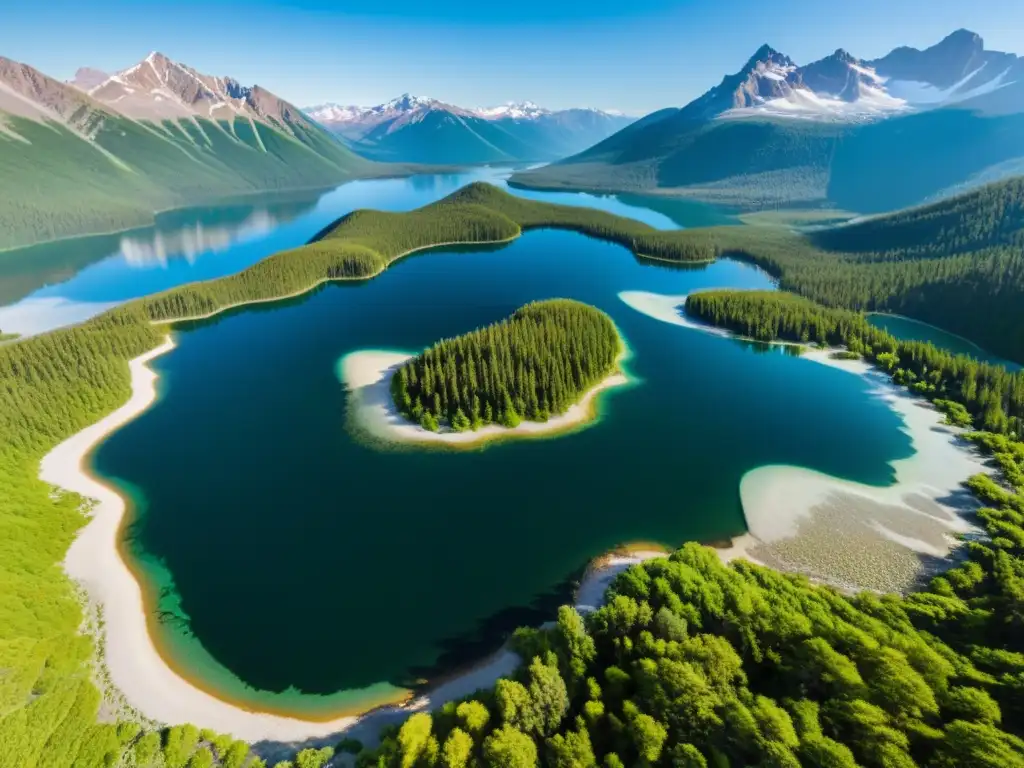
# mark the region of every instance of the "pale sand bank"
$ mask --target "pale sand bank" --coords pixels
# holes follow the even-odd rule
[[[363,350],[347,354],[340,360],[338,374],[350,394],[351,412],[357,425],[375,438],[393,442],[461,447],[478,445],[490,440],[552,435],[580,428],[593,420],[597,396],[606,390],[626,385],[631,380],[618,370],[587,391],[581,399],[562,414],[552,416],[545,422],[523,420],[517,427],[511,428],[491,424],[474,431],[457,432],[447,429],[434,433],[408,420],[398,412],[391,397],[390,384],[393,374],[414,355],[395,351]],[[619,358],[620,364],[626,354],[625,350]]]
[[[170,337],[163,345],[129,362],[132,393],[125,405],[55,447],[40,463],[41,480],[94,500],[90,520],[70,546],[63,563],[67,573],[86,589],[90,598],[102,605],[104,620],[104,662],[114,685],[123,693],[127,702],[147,718],[170,724],[191,722],[252,741],[267,739],[289,741],[333,734],[356,720],[351,717],[321,724],[242,710],[201,690],[176,674],[160,656],[149,633],[141,587],[119,554],[118,531],[126,508],[122,497],[88,473],[85,462],[90,452],[104,437],[140,414],[155,401],[157,376],[146,363],[175,347]]]
[[[942,415],[929,402],[892,383],[887,375],[864,361],[833,359],[831,350],[807,350],[800,358],[863,377],[870,385],[870,396],[884,401],[903,421],[902,430],[912,438],[913,456],[892,462],[895,478],[893,486],[877,487],[856,483],[800,467],[767,465],[748,472],[741,481],[740,495],[750,537],[743,555],[776,569],[800,573],[847,590],[907,591],[920,583],[921,578],[949,566],[958,535],[981,533],[964,517],[979,505],[963,484],[970,476],[988,470],[980,456],[961,436],[964,430],[944,425]],[[682,311],[687,296],[666,296],[638,291],[619,293],[625,304],[657,320],[720,336],[733,336],[726,331],[691,320]]]

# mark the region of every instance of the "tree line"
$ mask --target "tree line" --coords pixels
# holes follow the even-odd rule
[[[614,325],[604,313],[579,301],[551,300],[529,303],[504,320],[452,339],[444,339],[400,367],[393,376],[390,384],[394,404],[405,417],[434,432],[443,425],[460,432],[492,423],[515,428],[521,420],[546,421],[550,416],[563,413],[587,391],[613,371],[622,345]]]
[[[778,279],[780,287],[831,307],[902,314],[962,335],[988,350],[1009,359],[1024,360],[1024,180],[1016,179],[987,186],[950,200],[803,235],[780,227],[738,226],[684,230],[675,234],[696,252],[704,248],[711,258],[730,256],[756,264]]]
[[[693,317],[748,337],[766,341],[778,339],[795,342],[847,347],[857,355],[863,355],[891,373],[897,382],[931,399],[958,402],[983,430],[1024,436],[1024,372],[1010,373],[1005,367],[942,351],[929,343],[899,340],[870,324],[863,315],[850,311],[823,307],[803,298],[780,292],[743,291],[706,291],[689,295],[684,310]]]

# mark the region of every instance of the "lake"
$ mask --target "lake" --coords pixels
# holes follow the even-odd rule
[[[482,180],[496,184],[519,196],[567,204],[594,207],[643,221],[657,228],[705,226],[734,221],[731,215],[711,206],[691,201],[632,195],[601,195],[539,192],[509,188],[504,184],[511,171],[506,168],[479,168],[459,173],[349,182],[332,190],[261,195],[205,207],[174,211],[156,216],[155,226],[121,233],[64,240],[0,253],[0,330],[28,335],[79,322],[122,302],[194,281],[211,279],[235,273],[276,252],[304,244],[334,220],[359,207],[394,211],[409,210],[434,202],[469,183]]]
[[[135,515],[124,545],[150,596],[159,646],[174,667],[207,690],[251,708],[322,718],[389,700],[406,687],[444,675],[495,650],[512,628],[549,620],[589,560],[624,542],[718,541],[745,531],[737,487],[746,471],[768,464],[792,464],[875,485],[893,481],[889,461],[912,454],[899,420],[861,378],[769,348],[662,323],[632,310],[617,298],[624,289],[679,294],[710,287],[772,288],[769,277],[750,266],[727,260],[690,268],[640,261],[622,247],[567,231],[530,231],[507,246],[433,250],[404,259],[371,281],[326,285],[300,298],[231,311],[214,319],[179,326],[176,349],[153,363],[161,378],[157,404],[100,444],[93,468],[133,501]],[[602,396],[600,421],[579,432],[554,439],[497,444],[476,452],[389,449],[367,443],[349,430],[347,395],[337,376],[338,361],[347,353],[366,348],[417,351],[437,340],[501,319],[528,301],[554,297],[576,298],[609,312],[634,353],[627,366],[637,383]],[[669,225],[662,212],[648,211],[643,217]],[[374,207],[404,207],[380,197]],[[394,187],[414,196],[409,181]]]

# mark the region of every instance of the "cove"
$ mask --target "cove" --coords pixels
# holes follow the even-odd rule
[[[325,285],[300,298],[239,309],[176,329],[176,350],[156,360],[161,396],[152,408],[101,443],[93,457],[94,470],[134,502],[134,518],[125,530],[124,551],[147,588],[158,645],[176,669],[207,690],[246,707],[317,719],[365,709],[474,661],[497,648],[512,628],[549,619],[589,560],[624,542],[651,541],[673,546],[689,540],[718,541],[745,531],[738,486],[745,472],[771,463],[799,466],[860,482],[885,486],[894,478],[889,462],[912,453],[897,415],[867,394],[863,379],[765,347],[680,329],[636,313],[617,298],[624,289],[680,294],[711,287],[770,288],[769,277],[749,266],[728,260],[689,269],[638,260],[623,248],[566,231],[528,232],[505,247],[440,249],[406,258],[371,281]],[[346,395],[336,375],[339,359],[360,348],[414,350],[502,318],[529,301],[554,297],[582,300],[610,314],[633,353],[628,369],[639,383],[603,396],[599,423],[558,439],[499,444],[474,452],[387,450],[349,431]]]
[[[483,167],[456,173],[420,175],[401,178],[355,181],[327,190],[255,195],[211,206],[173,211],[157,216],[155,226],[119,233],[70,239],[0,253],[0,330],[28,335],[84,320],[122,302],[195,281],[212,279],[235,273],[279,251],[303,245],[333,221],[359,207],[399,212],[414,209],[439,199],[472,182],[481,180],[496,184],[521,197],[602,209],[665,229],[713,225],[736,221],[731,214],[716,207],[691,201],[632,195],[600,195],[565,192],[554,193],[513,189],[504,184],[511,169]]]
[[[902,340],[929,342],[939,348],[955,354],[963,354],[983,362],[1004,366],[1011,372],[1021,370],[1021,365],[994,355],[967,339],[932,325],[903,316],[877,313],[870,313],[866,317],[871,324]]]

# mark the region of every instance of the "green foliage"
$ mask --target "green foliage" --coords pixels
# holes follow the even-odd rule
[[[201,747],[192,754],[187,763],[187,768],[212,768],[214,759],[213,755],[209,749],[205,747]]]
[[[494,768],[533,768],[538,765],[538,751],[533,739],[508,724],[494,731],[485,739],[483,746],[483,755],[485,764]]]
[[[562,413],[613,370],[621,345],[615,326],[606,315],[593,307],[570,300],[550,300],[532,303],[516,311],[510,318],[464,335],[439,342],[401,367],[391,378],[391,393],[396,406],[406,417],[433,431],[443,422],[459,432],[481,423],[515,424],[520,417],[542,422],[550,415]]]
[[[474,747],[473,737],[459,728],[454,728],[450,733],[443,746],[441,756],[441,765],[445,768],[468,768]]]
[[[429,753],[431,742],[432,717],[426,713],[418,713],[413,715],[403,724],[398,733],[397,739],[400,752],[400,768],[411,768],[416,765],[419,760]]]
[[[324,747],[319,749],[309,748],[299,751],[295,758],[295,768],[323,768],[330,760],[334,755],[334,749],[330,747]]]
[[[746,563],[725,569],[710,551],[694,547],[629,570],[614,583],[606,606],[584,618],[566,608],[550,630],[530,636],[537,655],[517,680],[499,683],[492,700],[465,702],[454,709],[460,731],[473,741],[468,763],[482,757],[496,765],[535,765],[541,755],[586,761],[586,742],[600,765],[634,764],[639,760],[697,760],[690,745],[711,765],[788,765],[794,755],[805,765],[1018,765],[1024,721],[1024,497],[1024,444],[1020,444],[1024,391],[1021,375],[887,336],[855,313],[782,294],[708,292],[690,297],[687,312],[754,337],[842,344],[889,369],[895,379],[936,400],[959,405],[984,432],[969,435],[1003,472],[1002,483],[980,475],[969,486],[988,506],[978,516],[990,539],[969,544],[965,562],[909,598],[846,597]],[[75,327],[0,345],[0,733],[0,767],[147,765],[183,768],[210,755],[229,768],[245,765],[246,746],[207,732],[208,750],[192,725],[136,735],[134,727],[96,723],[99,695],[91,681],[92,641],[79,633],[82,611],[59,563],[84,519],[80,497],[55,493],[37,478],[39,461],[53,446],[116,408],[128,397],[128,361],[158,344],[163,331],[149,322],[305,289],[326,274],[372,274],[397,253],[353,242],[383,229],[357,219],[329,245],[281,254],[239,275],[129,304]],[[485,185],[473,185],[438,205],[479,207],[452,214],[460,226],[529,227],[559,222],[560,208],[516,200]],[[418,714],[380,748],[384,766],[441,762],[455,728]],[[941,264],[953,258],[903,245],[904,259],[859,255],[846,264],[853,270]],[[999,249],[1016,242],[999,227],[954,228],[960,250],[976,241]],[[616,229],[619,220],[592,213],[560,219],[566,226]],[[518,419],[530,411],[525,399],[520,410],[508,392],[504,417]],[[838,285],[826,270],[807,286]],[[455,761],[468,743],[460,736],[449,755]],[[390,247],[402,247],[400,232]]]
[[[458,719],[464,729],[471,734],[479,734],[483,732],[490,718],[490,714],[486,707],[480,702],[471,700],[459,704],[456,711]]]

